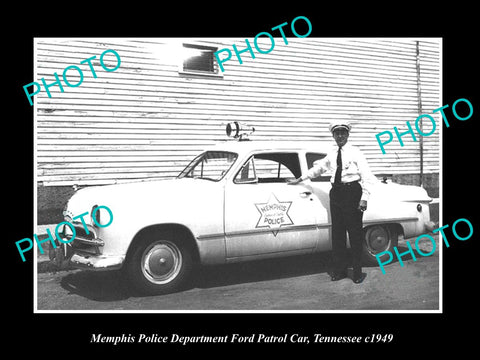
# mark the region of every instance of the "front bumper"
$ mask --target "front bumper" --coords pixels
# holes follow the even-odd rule
[[[96,228],[88,224],[82,224],[73,222],[75,233],[74,235],[69,226],[64,225],[61,234],[63,244],[57,243],[58,248],[54,250],[50,257],[53,262],[58,263],[69,260],[71,267],[92,270],[113,270],[121,268],[126,256],[118,255],[106,255],[102,253],[104,245],[104,241],[98,237]]]
[[[78,268],[84,269],[101,271],[108,270],[113,270],[120,269],[125,259],[125,256],[111,255],[94,255],[86,254],[74,253],[70,259],[70,263],[73,267]]]

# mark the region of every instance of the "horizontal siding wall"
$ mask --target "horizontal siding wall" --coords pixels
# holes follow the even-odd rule
[[[239,49],[245,48],[244,39],[221,38],[193,39],[120,38],[102,39],[38,38],[35,42],[36,64],[36,81],[54,82],[54,71],[61,76],[65,67],[77,64],[84,72],[83,84],[75,88],[65,86],[62,94],[57,86],[51,87],[52,99],[43,91],[35,96],[37,180],[45,185],[81,185],[102,184],[148,178],[167,178],[176,176],[187,163],[206,146],[225,139],[225,124],[231,121],[243,121],[258,129],[252,139],[276,138],[297,141],[317,139],[332,142],[327,123],[335,119],[349,120],[353,126],[350,141],[361,147],[375,173],[420,173],[420,144],[405,135],[403,148],[395,141],[385,147],[388,153],[383,156],[375,138],[376,133],[397,127],[406,130],[406,121],[414,122],[418,115],[416,56],[416,39],[356,39],[290,38],[287,46],[281,38],[275,38],[275,49],[268,54],[258,54],[253,60],[248,52],[242,54],[243,65],[234,58],[224,63],[223,78],[179,75],[179,49],[184,42],[230,48],[235,43]],[[420,73],[423,114],[440,106],[440,42],[435,39],[420,39]],[[433,135],[424,138],[424,173],[439,173],[439,141],[440,117],[436,114],[437,130]],[[108,48],[117,51],[121,58],[121,66],[114,72],[104,72],[99,62],[99,55]],[[78,63],[93,56],[97,79],[93,78],[87,64]],[[114,67],[117,61],[111,53],[104,57],[106,66]],[[68,72],[68,79],[72,84],[79,80],[74,70]],[[259,43],[260,48],[268,50],[270,43]],[[428,132],[432,125],[426,122],[424,132]]]

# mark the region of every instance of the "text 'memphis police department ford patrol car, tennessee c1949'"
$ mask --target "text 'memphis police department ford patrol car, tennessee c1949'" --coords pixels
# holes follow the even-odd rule
[[[198,155],[174,180],[152,180],[112,185],[89,187],[78,190],[68,202],[64,214],[79,214],[99,204],[107,205],[115,217],[109,227],[98,227],[86,234],[82,222],[73,222],[76,232],[74,241],[62,245],[62,253],[74,267],[96,270],[122,269],[127,280],[142,293],[158,294],[181,290],[192,276],[196,265],[220,264],[326,251],[331,250],[331,223],[329,204],[330,176],[321,176],[296,186],[287,186],[287,181],[301,176],[328,152],[321,142],[272,141],[232,141],[220,142]],[[378,264],[374,255],[397,246],[398,236],[414,237],[433,229],[434,224],[430,221],[429,204],[432,200],[422,188],[378,181],[374,186],[363,219],[365,239],[364,244],[364,258],[367,263]],[[242,127],[237,123],[227,125],[227,133],[236,135]],[[65,226],[64,240],[73,237],[70,228]]]

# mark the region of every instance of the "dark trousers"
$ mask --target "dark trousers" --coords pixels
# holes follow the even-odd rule
[[[358,209],[359,203],[362,193],[361,185],[357,182],[346,185],[334,185],[330,192],[330,205],[332,224],[332,251],[333,271],[338,274],[346,271],[348,266],[348,262],[346,244],[346,233],[348,232],[350,242],[354,275],[360,275],[362,271],[361,259],[362,255],[363,229],[363,225],[362,221],[363,217],[363,212]]]

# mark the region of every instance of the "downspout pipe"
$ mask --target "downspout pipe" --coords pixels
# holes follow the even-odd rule
[[[421,84],[420,69],[420,60],[419,41],[416,41],[416,67],[417,89],[417,106],[418,116],[423,115],[422,102]],[[419,186],[423,187],[424,169],[423,170],[424,164],[424,156],[423,152],[424,152],[423,136],[420,136],[419,144],[420,158],[420,173]],[[419,126],[419,130],[423,133],[423,118],[420,118]]]

